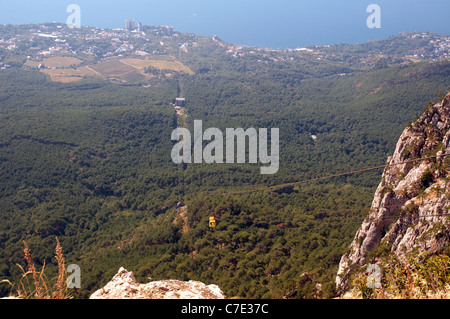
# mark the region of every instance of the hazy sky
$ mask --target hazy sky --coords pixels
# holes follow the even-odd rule
[[[0,23],[7,24],[37,23],[44,22],[65,22],[70,14],[65,11],[69,4],[78,4],[81,8],[81,22],[83,26],[93,26],[105,28],[114,28],[123,27],[125,19],[133,19],[147,25],[173,25],[176,30],[204,35],[216,35],[225,40],[233,43],[266,47],[281,48],[340,43],[356,43],[379,38],[383,38],[406,31],[431,31],[442,34],[450,34],[450,25],[448,15],[450,11],[450,0],[272,0],[104,0],[0,0]],[[369,29],[366,23],[367,17],[371,14],[366,12],[367,6],[373,3],[381,7],[381,29]]]

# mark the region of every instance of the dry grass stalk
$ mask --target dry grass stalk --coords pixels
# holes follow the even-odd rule
[[[39,278],[37,273],[36,268],[32,260],[31,254],[26,242],[22,241],[25,247],[24,252],[24,258],[27,262],[28,266],[28,272],[24,272],[22,268],[23,276],[22,278],[27,278],[27,283],[28,281],[28,273],[31,273],[33,278],[35,288],[34,293],[36,298],[41,299],[43,298],[43,294],[42,287],[40,287],[40,278],[42,278],[42,274],[44,267],[43,268]]]
[[[66,282],[67,274],[65,266],[65,261],[62,253],[62,249],[58,238],[56,237],[57,244],[55,249],[56,253],[55,257],[57,261],[58,267],[58,274],[57,281],[55,285],[56,291],[54,291],[52,295],[53,299],[64,299],[67,293],[67,287]]]
[[[28,265],[27,272],[22,266],[18,264],[17,265],[23,273],[18,284],[14,284],[7,280],[0,281],[0,283],[7,283],[11,285],[11,291],[15,290],[14,297],[25,299],[66,299],[71,297],[66,284],[67,273],[65,267],[65,261],[62,253],[62,249],[58,238],[56,236],[56,241],[57,243],[55,251],[56,251],[55,257],[58,265],[58,275],[56,279],[56,283],[52,286],[50,281],[45,274],[45,263],[43,264],[42,269],[38,272],[35,265],[32,260],[31,252],[26,242],[23,241],[24,247],[24,258]],[[32,277],[33,284],[30,284],[29,275],[33,276]]]

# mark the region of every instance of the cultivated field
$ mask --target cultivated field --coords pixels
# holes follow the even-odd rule
[[[180,72],[188,74],[195,74],[190,68],[184,65],[171,56],[156,56],[151,59],[141,59],[135,58],[115,59],[103,62],[97,64],[78,67],[83,61],[79,59],[70,57],[57,57],[47,58],[40,62],[29,61],[25,64],[30,67],[38,67],[40,63],[45,67],[40,71],[50,76],[51,80],[64,83],[78,81],[85,77],[99,77],[107,79],[113,79],[125,82],[136,83],[144,82],[153,76],[144,72],[145,68],[152,67],[163,70],[170,70],[176,72]]]
[[[52,81],[65,83],[78,81],[85,77],[95,77],[100,75],[88,67],[84,66],[76,69],[43,69],[40,71],[48,75],[49,75]]]
[[[25,65],[32,67],[37,67],[41,64],[47,68],[67,68],[73,66],[77,66],[83,62],[82,60],[72,57],[50,57],[44,59],[40,62],[32,61],[27,61]]]
[[[112,76],[120,76],[129,72],[133,72],[137,69],[133,67],[123,63],[118,60],[111,60],[106,62],[105,62],[95,65],[90,66],[90,68],[102,75],[107,77]]]
[[[123,59],[119,61],[123,63],[134,67],[139,69],[143,69],[150,66],[160,69],[167,70],[172,70],[176,72],[181,72],[193,75],[193,71],[189,68],[173,58],[165,60],[166,59],[137,59],[129,58],[127,59]]]

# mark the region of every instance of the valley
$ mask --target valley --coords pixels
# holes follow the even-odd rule
[[[0,26],[0,279],[15,280],[22,275],[16,264],[23,264],[23,240],[27,242],[38,265],[46,265],[50,278],[58,272],[54,254],[55,236],[59,238],[67,263],[80,265],[83,286],[74,297],[85,298],[108,282],[121,266],[134,272],[138,281],[171,279],[195,280],[218,285],[228,297],[249,298],[334,298],[336,294],[335,278],[340,261],[370,210],[370,205],[381,179],[382,169],[296,185],[292,189],[276,191],[267,188],[383,164],[394,151],[398,138],[408,124],[421,115],[428,102],[441,98],[449,87],[448,37],[427,33],[402,34],[388,39],[357,45],[342,45],[283,50],[240,47],[212,38],[179,32],[167,27],[145,27],[142,33],[90,28],[70,29],[58,24]],[[273,175],[260,174],[260,166],[236,161],[227,165],[174,163],[170,155],[175,143],[170,136],[178,126],[194,132],[195,120],[201,120],[204,126],[226,132],[226,128],[279,128],[279,170]],[[176,97],[185,97],[186,108],[173,110]],[[217,217],[214,232],[207,226],[213,213]],[[1,283],[1,296],[9,294],[9,285]]]

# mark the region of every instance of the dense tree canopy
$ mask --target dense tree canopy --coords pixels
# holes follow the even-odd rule
[[[52,272],[54,237],[60,238],[68,263],[80,264],[83,273],[80,297],[85,297],[107,282],[121,266],[135,272],[139,280],[156,279],[189,279],[218,284],[228,296],[276,298],[287,296],[298,298],[315,296],[314,287],[305,284],[300,274],[308,272],[324,285],[319,297],[332,297],[334,293],[334,278],[339,260],[367,212],[375,189],[380,180],[381,170],[295,186],[292,192],[271,192],[267,190],[233,195],[229,193],[298,181],[385,163],[403,129],[439,91],[447,89],[450,63],[443,62],[364,68],[349,63],[318,61],[311,58],[265,63],[250,57],[239,59],[223,54],[220,46],[211,46],[209,50],[192,49],[190,56],[181,54],[178,59],[195,71],[194,75],[180,74],[155,79],[147,86],[113,84],[99,79],[88,79],[69,84],[53,83],[40,72],[13,68],[0,72],[0,278],[17,278],[20,269],[14,264],[22,262],[22,240],[26,240],[37,263],[45,263]],[[181,94],[187,101],[187,127],[192,131],[194,119],[202,120],[204,127],[280,128],[280,171],[275,175],[261,175],[256,164],[174,164],[171,159],[171,133],[178,123],[172,103]],[[217,226],[214,232],[208,231],[208,217],[217,214]],[[184,216],[176,203],[184,203],[188,208]],[[0,285],[1,294],[8,294],[8,285]]]

